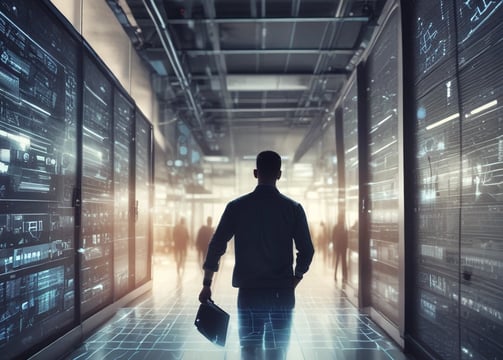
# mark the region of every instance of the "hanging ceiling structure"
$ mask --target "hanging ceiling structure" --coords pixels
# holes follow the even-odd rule
[[[125,29],[138,52],[151,68],[153,83],[161,105],[161,118],[158,124],[161,130],[180,120],[186,125],[201,150],[202,156],[233,159],[254,156],[262,149],[273,149],[295,162],[302,158],[321,134],[327,123],[333,120],[334,106],[349,76],[354,69],[376,28],[376,24],[385,1],[328,0],[107,0]]]

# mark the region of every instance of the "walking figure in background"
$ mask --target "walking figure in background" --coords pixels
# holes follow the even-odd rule
[[[337,282],[337,273],[339,261],[340,259],[341,263],[342,279],[343,284],[347,282],[347,257],[348,237],[348,233],[343,219],[339,219],[337,224],[333,227],[332,240],[334,245],[335,255],[335,265],[334,278]]]
[[[189,242],[189,234],[186,223],[186,219],[184,217],[180,218],[178,225],[177,223],[173,230],[174,253],[177,270],[177,275],[183,274],[187,253]]]
[[[329,249],[329,231],[323,221],[321,221],[318,229],[316,238],[317,250],[321,250],[321,255],[322,253],[324,263],[326,264],[328,263],[330,259],[329,252],[331,249]]]
[[[228,203],[210,243],[204,266],[204,274],[203,287],[199,296],[200,302],[204,303],[211,299],[211,285],[214,272],[218,271],[221,256],[225,253],[228,241],[234,237],[235,266],[233,274],[232,285],[238,288],[238,319],[242,359],[285,359],[290,337],[292,315],[295,302],[295,288],[309,268],[314,254],[314,250],[305,214],[301,205],[280,193],[276,187],[276,182],[281,176],[281,157],[273,151],[264,151],[257,155],[254,177],[259,181],[254,191]],[[294,244],[297,252],[294,265]]]
[[[212,226],[212,217],[208,215],[206,225],[202,225],[199,230],[197,235],[196,242],[196,249],[197,249],[199,265],[202,267],[207,251],[209,243],[213,234],[214,230]]]

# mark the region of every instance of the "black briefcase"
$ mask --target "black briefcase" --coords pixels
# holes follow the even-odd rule
[[[211,300],[206,303],[201,303],[198,310],[194,324],[200,333],[206,337],[210,341],[221,346],[225,346],[228,326],[230,315],[218,306]]]

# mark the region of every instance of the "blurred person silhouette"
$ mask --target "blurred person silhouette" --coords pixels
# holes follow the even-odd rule
[[[177,268],[177,274],[179,275],[183,274],[187,253],[189,242],[189,234],[185,218],[181,217],[179,221],[173,229],[174,256]]]
[[[337,272],[339,263],[339,259],[341,262],[342,282],[345,283],[347,282],[347,257],[348,237],[348,233],[343,219],[339,218],[337,224],[334,226],[332,234],[332,241],[334,245],[335,259],[334,280],[338,281],[337,280]]]
[[[213,234],[214,230],[212,226],[212,217],[208,216],[206,221],[206,225],[202,225],[198,231],[196,239],[196,247],[198,255],[198,260],[201,267],[202,267],[207,251],[209,243]]]
[[[259,153],[256,159],[256,168],[253,173],[258,182],[255,190],[228,203],[208,247],[208,252],[203,266],[204,272],[203,286],[198,299],[203,303],[211,299],[211,285],[214,272],[218,271],[221,257],[226,251],[228,241],[234,236],[235,262],[231,284],[239,289],[237,298],[239,331],[242,359],[285,359],[290,337],[292,314],[295,303],[295,288],[308,270],[314,254],[314,250],[304,210],[301,204],[281,194],[276,186],[276,182],[281,176],[281,158],[277,153],[269,150]],[[294,264],[294,245],[297,251]]]
[[[329,235],[329,231],[323,221],[321,221],[319,225],[319,226],[316,237],[316,242],[317,250],[321,250],[321,254],[323,258],[324,263],[326,264],[328,263],[330,259],[329,252],[329,240],[330,236]]]

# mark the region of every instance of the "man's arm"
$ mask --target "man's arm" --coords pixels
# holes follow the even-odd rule
[[[296,226],[294,233],[295,246],[297,250],[295,269],[295,285],[301,280],[303,276],[308,270],[314,255],[314,248],[310,234],[308,225],[305,213],[301,205],[299,203],[298,208]]]
[[[205,270],[204,275],[203,283],[203,287],[199,295],[199,301],[202,303],[206,303],[211,297],[211,286],[214,273],[213,271],[209,270]]]
[[[199,301],[203,303],[207,302],[211,297],[211,288],[214,272],[218,271],[220,258],[225,252],[227,247],[227,243],[232,237],[234,233],[232,225],[230,207],[228,204],[217,227],[217,228],[208,246],[208,249],[205,261],[203,265],[204,272],[203,287],[199,295]]]

